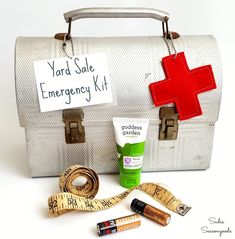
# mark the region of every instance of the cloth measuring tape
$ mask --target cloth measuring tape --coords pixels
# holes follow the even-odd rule
[[[136,189],[146,193],[154,199],[170,210],[183,216],[192,208],[184,204],[178,199],[170,192],[168,190],[157,184],[151,183],[143,183],[137,186],[123,192],[115,196],[105,199],[93,199],[97,193],[99,188],[99,180],[98,176],[95,171],[89,168],[83,166],[77,165],[73,165],[66,170],[61,176],[59,182],[59,186],[62,193],[55,194],[48,198],[48,202],[49,216],[53,217],[61,215],[66,213],[70,211],[78,210],[91,211],[97,211],[107,209],[112,207],[119,203],[127,197],[132,191]],[[81,186],[77,186],[73,185],[73,181],[79,177],[85,177],[87,180],[85,184]]]

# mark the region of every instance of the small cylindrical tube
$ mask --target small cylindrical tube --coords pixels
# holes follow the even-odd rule
[[[136,199],[134,199],[131,204],[131,209],[136,212],[158,223],[164,226],[168,225],[170,221],[171,217],[171,215],[146,203],[140,200]]]
[[[107,235],[109,234],[123,231],[138,227],[141,223],[140,220],[140,216],[137,214],[133,214],[131,215],[119,218],[113,219],[106,221],[98,223],[97,224],[97,231],[99,236]]]

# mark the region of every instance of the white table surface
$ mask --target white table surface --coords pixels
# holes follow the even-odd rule
[[[0,10],[0,22],[5,23],[6,27],[2,28],[0,63],[1,63],[0,78],[1,82],[0,93],[0,130],[1,134],[0,141],[0,203],[1,207],[0,214],[0,238],[57,238],[90,238],[98,238],[96,231],[96,223],[113,218],[131,214],[130,205],[132,199],[136,197],[164,210],[169,211],[143,193],[136,191],[129,195],[127,199],[117,206],[109,210],[97,212],[79,212],[71,213],[55,218],[49,218],[47,212],[47,200],[50,195],[59,192],[58,183],[58,178],[43,178],[31,179],[28,173],[24,135],[24,130],[19,127],[15,100],[13,66],[14,41],[17,35],[47,35],[64,30],[65,26],[62,17],[60,22],[56,17],[64,11],[84,6],[108,6],[112,5],[110,1],[90,1],[89,4],[79,3],[74,0],[68,3],[60,0],[33,2],[28,0],[18,1],[9,0]],[[219,121],[217,122],[216,127],[213,153],[210,170],[202,171],[142,173],[142,182],[158,182],[163,184],[186,203],[192,206],[191,211],[184,217],[171,213],[172,217],[169,226],[163,227],[146,218],[142,217],[142,224],[139,228],[107,236],[107,238],[159,238],[163,239],[178,238],[203,239],[220,238],[217,233],[202,233],[201,227],[206,226],[211,230],[228,229],[235,230],[234,215],[235,209],[234,205],[235,145],[235,112],[234,108],[235,76],[235,58],[234,35],[235,18],[233,13],[235,8],[232,0],[224,1],[215,0],[211,5],[212,1],[190,1],[185,0],[164,2],[147,0],[125,1],[120,1],[118,6],[135,6],[156,7],[173,13],[174,27],[185,34],[203,34],[212,33],[217,37],[221,51],[223,63],[223,97]],[[97,198],[112,196],[123,191],[118,182],[118,175],[100,175],[100,188]],[[212,217],[219,219],[225,223],[211,224],[208,219]],[[223,234],[221,238],[235,238],[235,232]],[[186,22],[184,16],[191,16],[196,13],[197,19],[191,18]],[[151,29],[146,29],[143,25],[140,31],[144,34]],[[123,34],[128,33],[128,29],[123,28]],[[111,35],[115,33],[115,29],[110,28]],[[51,24],[46,25],[47,19],[51,19]],[[10,15],[12,21],[6,21]],[[30,16],[30,20],[26,17]],[[80,26],[84,29],[84,25]]]
[[[0,152],[0,177],[1,193],[0,197],[1,211],[0,234],[8,235],[8,238],[18,237],[23,238],[43,238],[44,236],[60,238],[66,238],[66,236],[76,236],[79,238],[97,238],[96,231],[96,223],[106,220],[127,215],[132,213],[130,206],[132,199],[136,197],[166,211],[169,211],[156,202],[148,196],[141,192],[136,191],[131,193],[128,198],[117,206],[108,210],[97,212],[81,212],[69,213],[56,218],[49,218],[47,212],[47,200],[50,195],[59,192],[58,185],[58,178],[29,178],[26,157],[23,130],[15,127],[13,133],[13,143],[11,143],[11,136],[4,132],[5,137]],[[139,228],[116,234],[110,235],[110,238],[116,238],[120,236],[123,238],[135,237],[136,238],[144,238],[146,234],[154,236],[158,238],[172,238],[173,235],[182,238],[218,238],[218,236],[202,232],[200,227],[207,226],[212,229],[227,229],[227,227],[234,228],[234,204],[233,200],[234,190],[234,153],[232,141],[226,140],[230,132],[226,122],[222,118],[218,124],[216,131],[213,155],[210,169],[205,171],[169,172],[142,173],[142,182],[152,182],[161,183],[171,190],[174,194],[192,207],[192,208],[185,217],[170,212],[172,217],[170,224],[165,228],[143,217],[141,218],[142,224]],[[114,195],[125,190],[118,184],[118,175],[100,175],[100,189],[96,198],[103,198]],[[221,218],[225,224],[211,225],[208,220],[211,217]],[[233,233],[224,235],[223,238],[232,238]]]

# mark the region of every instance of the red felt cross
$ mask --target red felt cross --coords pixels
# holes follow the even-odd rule
[[[168,56],[163,58],[162,61],[163,68],[166,75],[166,79],[158,82],[152,83],[149,86],[153,101],[155,106],[159,106],[170,103],[175,103],[179,116],[179,120],[185,120],[202,114],[202,112],[198,98],[197,94],[217,88],[216,85],[211,65],[202,66],[191,70],[189,68],[185,56],[183,52],[177,54],[177,56],[173,55]]]

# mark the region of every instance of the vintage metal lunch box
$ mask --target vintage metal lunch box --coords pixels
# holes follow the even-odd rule
[[[173,104],[168,104],[161,107],[155,107],[149,91],[149,84],[166,78],[161,63],[162,58],[168,55],[171,44],[166,43],[169,31],[167,21],[169,17],[167,13],[153,9],[141,8],[89,8],[76,10],[65,14],[65,18],[69,25],[68,34],[58,34],[54,37],[18,37],[16,42],[15,57],[15,75],[16,97],[20,126],[25,128],[25,135],[30,172],[33,177],[58,175],[69,166],[75,164],[84,165],[92,168],[99,173],[111,173],[118,172],[118,164],[114,131],[112,121],[112,117],[127,117],[148,118],[150,122],[148,130],[143,166],[143,171],[190,170],[207,169],[210,165],[215,123],[218,118],[221,96],[221,84],[222,84],[220,55],[216,41],[213,36],[208,35],[198,36],[179,36],[173,33],[173,41],[174,47],[177,52],[184,52],[190,69],[200,66],[210,64],[213,70],[217,88],[198,95],[203,114],[190,119],[181,121]],[[71,46],[76,55],[99,53],[106,53],[111,82],[114,86],[116,94],[116,104],[108,106],[99,105],[46,112],[41,112],[38,98],[33,61],[55,58],[61,58],[71,54],[70,46],[65,52],[64,42]],[[164,36],[116,37],[71,37],[71,24],[74,20],[84,18],[152,18],[162,22]]]

